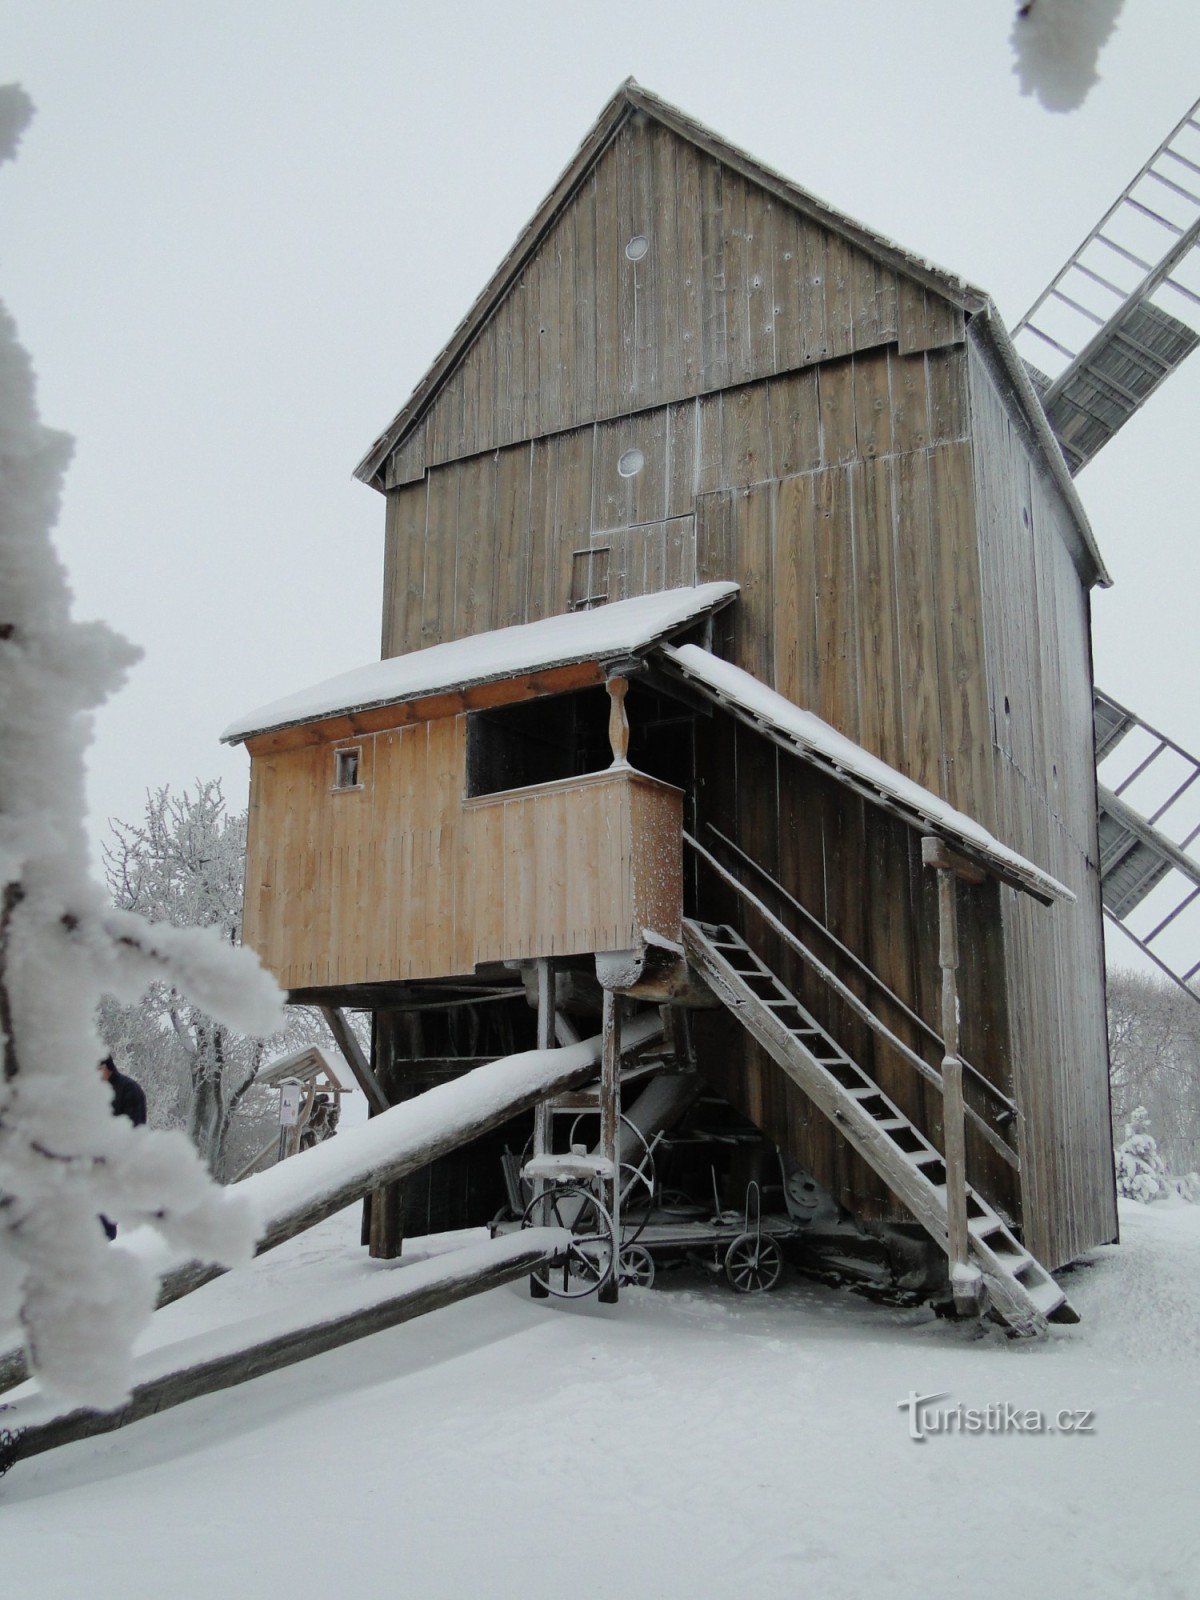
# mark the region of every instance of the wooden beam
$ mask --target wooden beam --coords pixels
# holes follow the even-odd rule
[[[333,1006],[321,1006],[320,1010],[346,1062],[376,1112],[387,1111],[390,1103],[341,1009]]]
[[[601,1073],[600,1077],[601,1153],[612,1165],[614,1177],[604,1185],[605,1198],[614,1228],[614,1253],[619,1252],[620,1224],[620,1177],[618,1165],[618,1150],[620,1123],[620,1108],[621,998],[606,988],[603,996]],[[608,1281],[600,1287],[598,1298],[605,1303],[615,1303],[619,1296],[619,1261],[614,1257],[612,1273]]]
[[[336,1312],[244,1347],[230,1349],[190,1367],[170,1371],[136,1385],[128,1403],[112,1412],[80,1408],[21,1429],[19,1410],[15,1410],[8,1422],[16,1436],[14,1455],[19,1461],[66,1443],[109,1432],[202,1395],[225,1389],[516,1280],[553,1258],[569,1239],[562,1229],[529,1229],[394,1272],[394,1291],[364,1306]]]

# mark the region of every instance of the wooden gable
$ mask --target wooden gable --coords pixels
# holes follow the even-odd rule
[[[602,116],[575,160],[407,405],[360,465],[358,475],[384,489],[417,479],[429,467],[601,419],[613,418],[895,342],[904,353],[961,341],[965,313],[983,300],[834,212],[642,91],[625,85]]]

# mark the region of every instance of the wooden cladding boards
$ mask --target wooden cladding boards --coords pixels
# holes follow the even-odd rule
[[[705,497],[747,486],[925,451],[969,436],[965,363],[961,348],[902,356],[892,347],[718,394],[513,447],[433,470],[421,481],[394,490],[388,498],[382,653],[390,655],[563,611],[570,602],[573,555],[617,530],[676,523],[670,535],[664,527],[661,583],[652,561],[646,570],[646,588],[693,582],[690,547],[675,519],[696,515]],[[919,461],[886,470],[896,480],[900,519],[926,525],[931,512],[928,466]],[[700,578],[733,576],[734,551],[710,545],[715,524],[709,518],[710,547],[696,552]],[[632,477],[623,477],[618,464],[630,450],[640,450],[645,464]],[[793,485],[788,494],[806,494],[811,485]],[[622,592],[640,592],[635,578]]]
[[[426,468],[528,439],[711,392],[893,342],[905,352],[937,348],[962,340],[962,311],[651,118],[631,114],[538,244],[524,268],[386,464],[385,488],[415,480]]]
[[[460,715],[362,736],[359,789],[330,793],[333,745],[308,746],[255,757],[253,763],[244,937],[287,989],[335,987],[469,974],[478,962],[627,948],[640,944],[643,927],[677,937],[681,899],[680,794],[630,771],[603,774],[464,803],[466,718]]]
[[[1105,1013],[1103,930],[1099,896],[1089,606],[1061,526],[1070,511],[1002,402],[983,359],[972,347],[969,358],[977,526],[983,582],[982,629],[993,740],[998,833],[1073,889],[1078,900],[1049,914],[1006,891],[1004,898],[1004,934],[1018,1102],[1024,1113],[1023,1177],[1029,1221],[1028,1244],[1051,1268],[1116,1235]]]

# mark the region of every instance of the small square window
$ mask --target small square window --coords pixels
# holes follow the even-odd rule
[[[569,610],[587,610],[606,603],[609,597],[609,575],[611,546],[602,546],[574,552],[572,559],[571,587]]]
[[[337,749],[334,753],[334,790],[356,789],[360,786],[359,772],[361,751],[359,747]]]

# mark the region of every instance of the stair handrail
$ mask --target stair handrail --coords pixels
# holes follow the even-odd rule
[[[867,963],[845,944],[812,912],[797,899],[764,867],[713,824],[705,823],[706,828],[761,878],[823,937],[827,940],[919,1030],[937,1048],[939,1055],[945,1055],[945,1043],[936,1028],[906,1003]],[[965,1069],[981,1089],[997,1102],[1013,1121],[1020,1120],[1019,1107],[989,1077],[965,1058],[960,1051],[959,1058]]]
[[[749,889],[729,871],[687,831],[683,830],[683,840],[742,896],[774,930],[870,1028],[888,1044],[921,1076],[942,1092],[943,1086],[941,1074],[907,1045],[856,995]],[[963,1107],[967,1118],[994,1151],[1010,1166],[1019,1171],[1019,1156],[969,1104]]]

